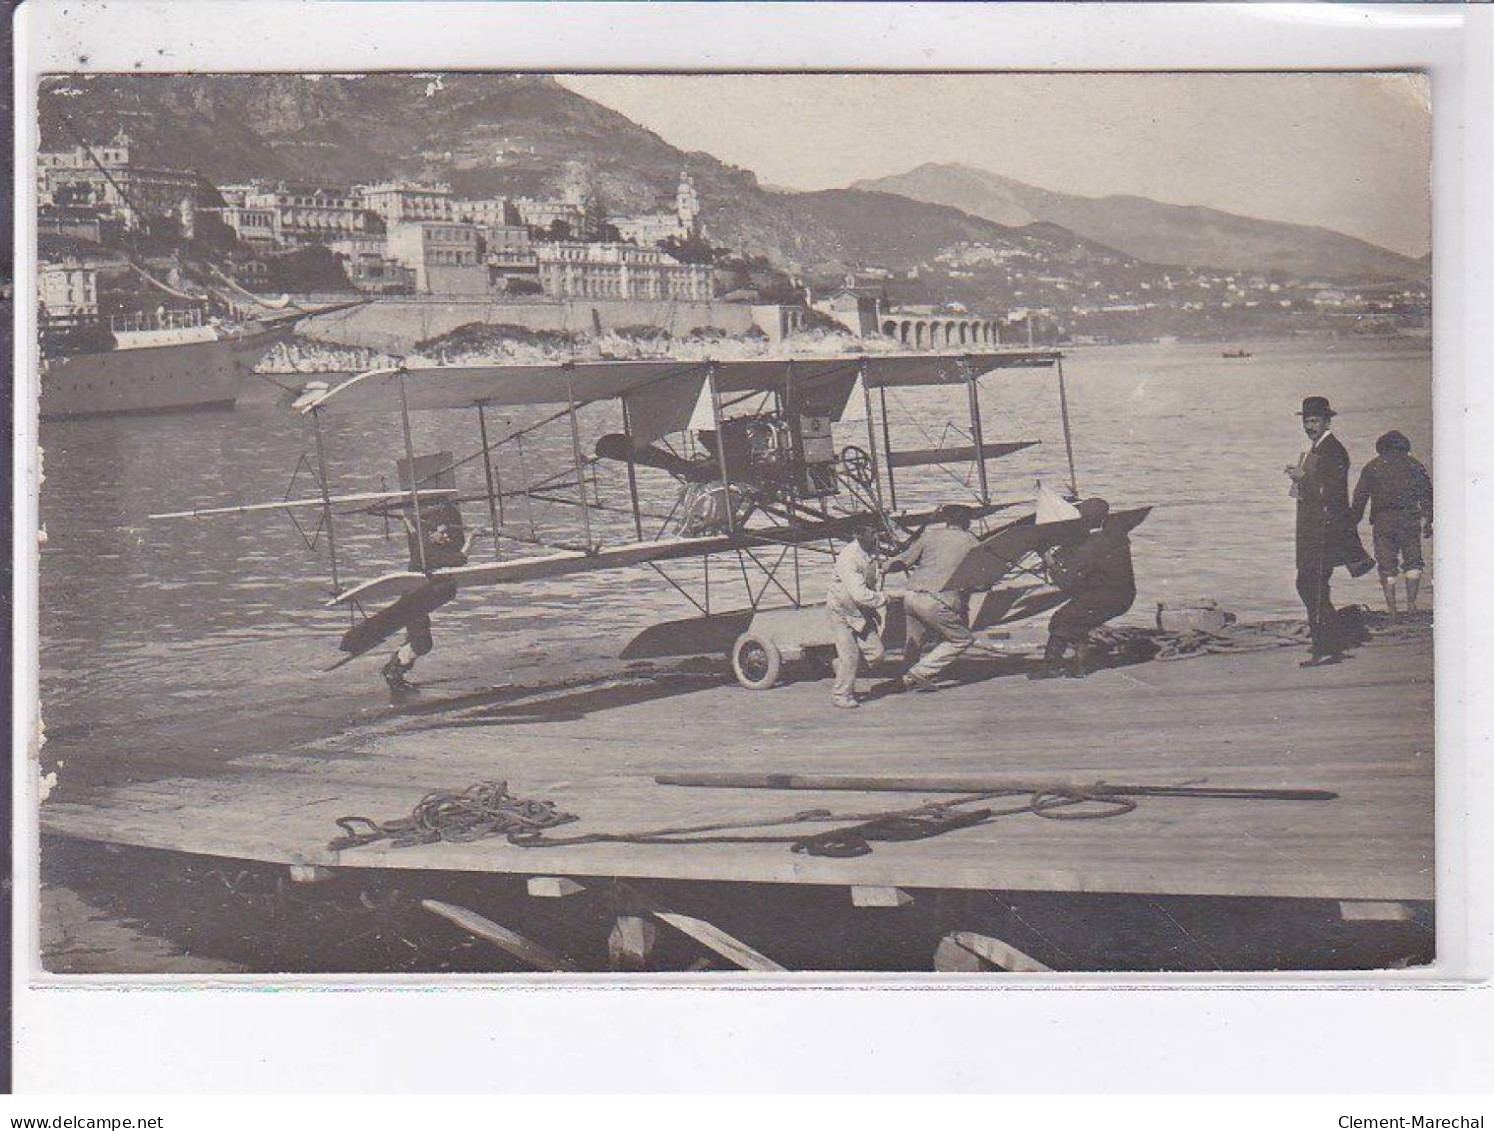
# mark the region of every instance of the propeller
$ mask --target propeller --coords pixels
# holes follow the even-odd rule
[[[666,449],[653,445],[637,448],[628,435],[615,433],[601,436],[596,445],[595,454],[600,459],[606,459],[659,469],[678,479],[694,483],[708,483],[720,478],[715,461],[686,459]]]

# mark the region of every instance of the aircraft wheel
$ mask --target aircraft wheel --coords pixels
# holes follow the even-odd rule
[[[779,678],[782,662],[781,655],[776,645],[771,641],[750,632],[739,637],[733,646],[731,654],[732,667],[738,681],[743,687],[752,690],[765,690],[774,686]]]

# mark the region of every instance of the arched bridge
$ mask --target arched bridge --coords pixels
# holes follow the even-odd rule
[[[881,329],[883,334],[910,348],[940,349],[967,346],[994,346],[1000,343],[998,323],[991,319],[954,315],[915,315],[891,313],[883,315]]]

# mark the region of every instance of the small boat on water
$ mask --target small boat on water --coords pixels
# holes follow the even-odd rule
[[[1244,349],[1237,349],[1223,351],[1221,356],[1225,359],[1251,359],[1254,354]]]
[[[288,336],[303,313],[235,322],[204,319],[198,311],[174,311],[163,315],[44,326],[41,333],[40,415],[43,419],[233,407],[242,380],[274,345]]]

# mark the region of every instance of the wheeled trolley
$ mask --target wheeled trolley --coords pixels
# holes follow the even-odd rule
[[[752,690],[767,690],[778,682],[786,664],[803,663],[820,672],[833,672],[836,654],[834,632],[828,611],[823,605],[800,607],[783,607],[756,611],[746,629],[732,644],[729,654],[734,674],[743,687]],[[901,650],[906,642],[906,622],[901,597],[890,597],[883,615],[882,639],[889,653]]]

